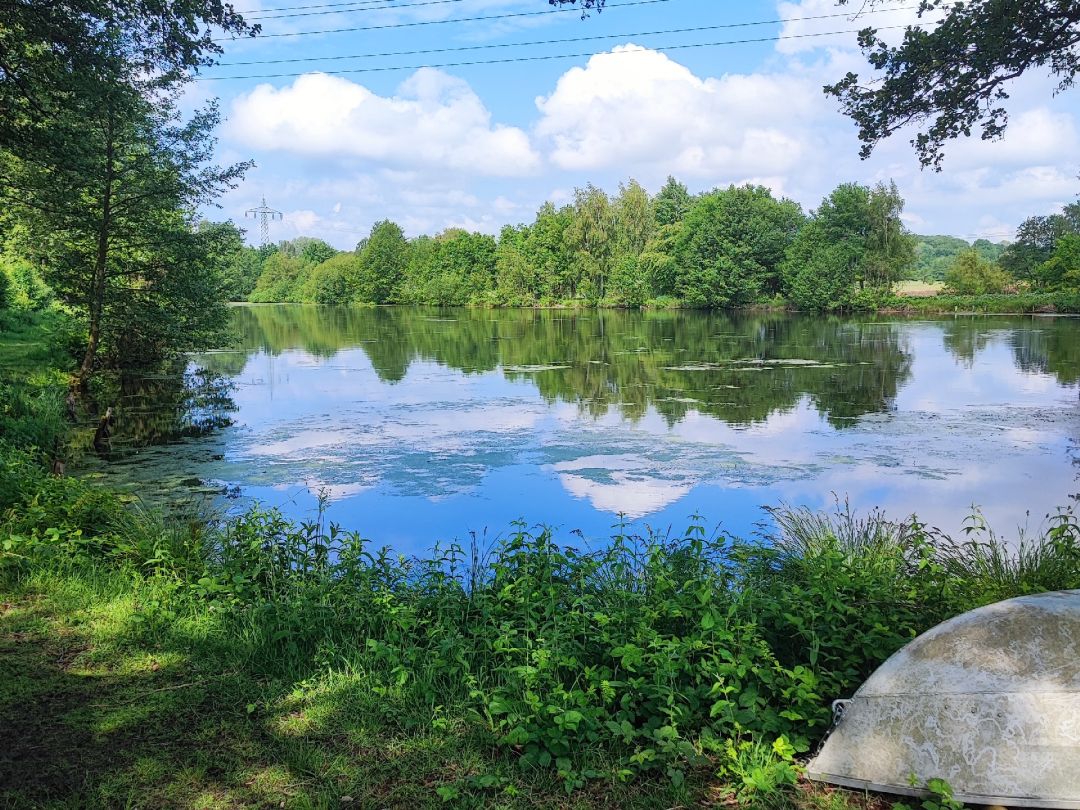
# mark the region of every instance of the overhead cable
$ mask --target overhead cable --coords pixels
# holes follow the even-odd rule
[[[346,55],[300,57],[296,58],[228,62],[219,63],[216,67],[228,67],[298,63],[302,62],[333,61],[445,53],[562,44],[601,40],[699,32],[818,20],[842,17],[850,18],[850,14],[841,13],[792,18],[717,24],[716,25],[611,34],[602,34],[589,36],[507,43],[497,43],[439,48],[380,52]],[[865,13],[880,13],[884,11],[901,9],[876,9]],[[905,6],[905,10],[916,6]]]
[[[502,64],[547,61],[559,59],[586,58],[601,55],[594,52],[580,52],[565,54],[548,54],[513,57],[500,59],[450,62],[434,64],[386,66],[324,71],[307,71],[287,73],[242,75],[243,76],[203,76],[195,77],[195,81],[215,81],[283,78],[292,78],[316,72],[331,75],[342,75],[406,70],[413,71],[425,68],[442,68]],[[853,34],[859,33],[858,28],[840,31],[822,32],[700,43],[678,44],[651,47],[650,50],[665,51],[714,47]],[[635,50],[609,52],[605,55],[619,55],[639,52]],[[903,29],[907,26],[885,26],[877,30]]]
[[[379,30],[409,28],[422,26],[441,25],[469,22],[492,21],[515,18],[533,17],[564,13],[574,11],[580,13],[580,9],[573,7],[567,7],[535,11],[508,13],[504,14],[393,23],[299,32],[262,33],[258,34],[258,39],[294,37]],[[605,7],[610,9],[649,5],[672,2],[672,0],[625,0],[617,4],[610,4]],[[217,45],[241,39],[240,37],[233,37],[214,41]]]

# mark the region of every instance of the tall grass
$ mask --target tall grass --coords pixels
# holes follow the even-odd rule
[[[1070,510],[1062,510],[1048,518],[1044,530],[1034,536],[1022,531],[1014,541],[999,537],[978,512],[969,517],[964,526],[962,539],[941,537],[937,551],[937,558],[954,582],[966,589],[965,600],[991,602],[1012,595],[1058,589],[1080,587],[1077,572],[1080,568],[1080,534],[1075,513]]]

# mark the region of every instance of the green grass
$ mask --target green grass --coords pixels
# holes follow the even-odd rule
[[[907,314],[969,314],[1026,314],[1035,313],[1058,314],[1080,314],[1080,294],[1065,292],[1052,293],[1027,293],[970,295],[939,294],[926,297],[917,297],[898,295],[880,302],[879,308],[881,312]]]
[[[37,574],[0,595],[0,729],[6,742],[0,750],[0,808],[94,808],[98,807],[271,808],[373,807],[650,808],[726,802],[732,786],[715,778],[712,767],[697,767],[678,790],[666,778],[646,777],[627,783],[597,779],[569,795],[553,771],[520,768],[515,754],[497,749],[482,723],[461,707],[432,708],[414,701],[374,694],[362,674],[338,671],[314,678],[269,677],[244,667],[248,652],[229,634],[223,618],[200,610],[177,616],[168,629],[147,630],[137,619],[140,607],[162,596],[153,584],[113,570],[89,568],[76,574]],[[864,806],[858,796],[803,787],[763,799],[752,807],[852,809]]]
[[[75,332],[70,317],[59,311],[51,310],[36,312],[17,310],[0,310],[0,370],[5,376],[16,377],[67,370],[72,366],[70,348]]]
[[[65,347],[70,341],[72,326],[67,316],[55,311],[35,312],[0,310],[0,441],[17,447],[32,448],[44,454],[53,454],[68,440],[70,430],[65,420],[64,403],[72,360],[70,353]]]
[[[522,773],[510,755],[493,752],[490,738],[468,714],[452,708],[433,712],[429,707],[373,694],[357,674],[339,673],[308,681],[263,677],[244,670],[244,651],[235,647],[218,619],[205,613],[181,616],[167,632],[146,632],[133,618],[141,601],[154,598],[153,587],[112,572],[88,571],[77,576],[36,576],[4,594],[0,618],[0,725],[7,743],[0,751],[0,806],[23,807],[429,807],[446,806],[436,789],[453,787],[459,796],[452,806],[561,807],[652,807],[677,805],[680,793],[653,779],[631,785],[598,783],[569,797],[553,774],[538,770]]]

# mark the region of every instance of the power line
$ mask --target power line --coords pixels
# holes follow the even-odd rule
[[[292,9],[269,9],[264,12],[258,12],[248,20],[258,22],[279,19],[359,12],[380,12],[404,10],[419,7],[460,3],[465,0],[426,0],[394,6],[386,5],[379,5],[359,0],[359,2],[335,3],[322,6],[323,10],[277,14],[278,11],[292,11]],[[295,7],[301,9],[307,7]]]
[[[581,52],[568,54],[548,54],[488,60],[480,60],[418,65],[384,66],[318,72],[328,75],[338,75],[406,70],[417,70],[425,68],[442,68],[530,62],[589,57],[599,55],[593,52]],[[769,37],[712,42],[655,46],[651,50],[664,51],[758,43],[841,35],[860,33],[856,28],[848,30],[791,35],[780,35]],[[257,74],[238,76],[198,76],[195,81],[216,81],[285,78],[291,78],[305,75],[311,71],[270,74]],[[879,30],[889,30],[907,27],[905,26],[882,26]],[[608,55],[619,55],[638,51],[618,51]]]
[[[422,26],[451,24],[467,22],[490,21],[515,18],[532,17],[571,12],[581,12],[576,6],[538,11],[509,13],[505,14],[435,20],[426,20],[407,22],[300,32],[259,34],[260,39],[304,36],[417,27]],[[672,2],[672,0],[626,0],[622,3],[607,5],[608,9]],[[240,38],[232,37],[224,40],[214,40],[215,44],[229,43]]]
[[[342,2],[322,3],[262,9],[253,9],[235,12],[244,15],[255,15],[263,19],[265,15],[275,15],[280,12],[299,11],[304,11],[312,9],[330,9],[350,7],[357,7],[353,10],[392,11],[417,7],[463,2],[466,0],[424,0],[396,5],[386,5],[394,0],[346,0]],[[870,13],[877,13],[877,9],[861,9],[856,12],[844,15],[854,19]],[[897,6],[883,11],[899,10]],[[903,2],[903,0],[887,0],[887,2]]]
[[[330,61],[445,53],[532,46],[562,44],[611,39],[700,32],[717,30],[780,24],[787,22],[811,21],[841,17],[851,17],[846,13],[840,13],[774,20],[753,21],[681,28],[599,35],[509,43],[494,43],[466,46],[332,56],[320,56],[285,59],[259,60],[218,63],[218,67],[226,67],[296,63],[301,62]],[[912,9],[917,6],[904,6],[891,9],[878,9],[867,13]]]
[[[403,4],[396,6],[384,5],[392,0],[346,0],[346,2],[335,2],[262,9],[254,9],[236,12],[243,15],[253,15],[272,14],[285,11],[298,11],[302,10],[332,8],[348,6],[369,6],[375,8],[381,6],[383,10],[393,10],[399,8],[406,8],[419,5],[419,6],[450,2],[460,2],[464,0],[420,0],[420,2]]]

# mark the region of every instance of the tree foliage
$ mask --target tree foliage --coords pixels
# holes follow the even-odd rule
[[[1067,233],[1058,240],[1051,256],[1041,265],[1035,277],[1039,284],[1049,290],[1080,290],[1080,233]]]
[[[486,295],[496,287],[495,279],[497,244],[494,238],[485,234],[471,233],[459,228],[452,228],[433,238],[424,238],[414,243],[399,299],[405,303],[427,303],[447,306],[483,303]]]
[[[169,351],[183,351],[223,322],[223,313],[209,302],[223,298],[217,279],[205,269],[235,246],[235,235],[222,230],[198,230],[194,212],[237,183],[248,164],[222,168],[211,165],[214,143],[211,133],[220,118],[213,104],[184,122],[176,111],[175,92],[146,95],[92,76],[81,80],[66,109],[57,112],[37,137],[28,157],[0,152],[0,198],[21,218],[22,254],[45,267],[46,279],[62,300],[86,316],[88,339],[79,374],[84,381],[94,368],[101,342],[112,342],[111,357],[129,364],[152,363]],[[149,337],[150,325],[133,322],[158,312],[157,337]]]
[[[900,222],[903,201],[894,185],[842,185],[828,197],[809,224],[797,202],[776,198],[765,186],[732,186],[692,197],[681,183],[671,178],[654,198],[634,179],[621,184],[613,197],[593,184],[577,189],[571,205],[543,204],[532,223],[503,227],[498,239],[452,227],[438,236],[407,239],[399,225],[380,221],[356,249],[321,262],[303,258],[313,240],[283,243],[278,253],[268,258],[250,300],[526,306],[561,304],[630,307],[679,305],[700,308],[725,308],[795,299],[802,308],[842,309],[854,306],[860,290],[886,291],[914,259],[912,239]]]
[[[692,205],[693,199],[685,185],[679,182],[673,177],[669,176],[665,184],[655,198],[654,203],[656,224],[660,226],[673,225],[681,222]]]
[[[255,35],[260,27],[247,24],[230,4],[215,0],[71,0],[62,4],[17,0],[0,5],[0,111],[0,147],[25,157],[37,134],[48,131],[56,114],[80,95],[73,79],[105,81],[112,86],[142,93],[149,83],[158,87],[174,85],[191,71],[211,65],[223,50],[214,38],[216,33],[234,36]]]
[[[675,281],[674,294],[692,306],[713,307],[739,306],[780,291],[779,266],[804,219],[800,206],[789,200],[776,200],[768,189],[760,186],[732,187],[700,196],[686,215],[676,247]]]
[[[603,299],[605,292],[605,284],[616,256],[616,214],[606,193],[590,184],[584,188],[575,190],[574,215],[565,234],[565,238],[576,259],[581,272],[575,282],[572,297],[580,295],[588,300]]]
[[[947,287],[951,292],[970,295],[999,294],[1005,291],[1011,280],[1008,274],[997,265],[987,260],[976,249],[972,248],[958,255],[946,273],[945,280]]]
[[[800,230],[786,258],[782,271],[790,300],[800,309],[821,310],[849,309],[854,305],[860,292],[888,293],[905,268],[914,259],[914,240],[905,230],[900,219],[903,203],[895,186],[880,184],[873,188],[849,182],[836,188],[813,214],[810,222]]]
[[[351,285],[353,294],[365,302],[384,303],[392,301],[399,286],[403,281],[405,271],[410,255],[409,245],[400,226],[388,220],[375,223],[363,247],[359,252],[359,262],[352,277]]]
[[[1000,259],[1003,268],[1016,278],[1031,281],[1038,281],[1037,275],[1041,266],[1051,257],[1059,240],[1068,235],[1080,233],[1080,203],[1074,203],[1065,207],[1061,212],[1047,216],[1037,216],[1026,219],[1017,230],[1016,239],[1006,247]]]
[[[920,0],[919,15],[924,24],[908,27],[899,46],[891,46],[871,27],[860,32],[859,42],[875,74],[869,81],[852,72],[824,90],[839,100],[843,110],[858,126],[863,158],[868,156],[880,141],[911,126],[917,129],[911,141],[922,164],[940,170],[945,142],[980,128],[983,140],[999,139],[1008,124],[1007,102],[1009,82],[1032,70],[1044,70],[1059,80],[1058,90],[1070,89],[1080,66],[1080,5],[1073,0],[972,0],[960,4],[950,0]]]
[[[220,228],[198,229],[194,212],[237,183],[248,164],[222,168],[211,165],[218,111],[212,104],[183,121],[176,102],[191,72],[212,63],[221,50],[213,38],[220,32],[237,36],[255,31],[229,5],[213,0],[117,0],[105,3],[89,0],[55,4],[16,0],[0,7],[0,201],[19,221],[19,253],[39,266],[59,297],[85,316],[88,338],[78,377],[84,383],[97,363],[102,346],[112,362],[128,365],[155,362],[166,354],[197,346],[225,322],[218,264],[227,263],[237,247],[234,235]]]

